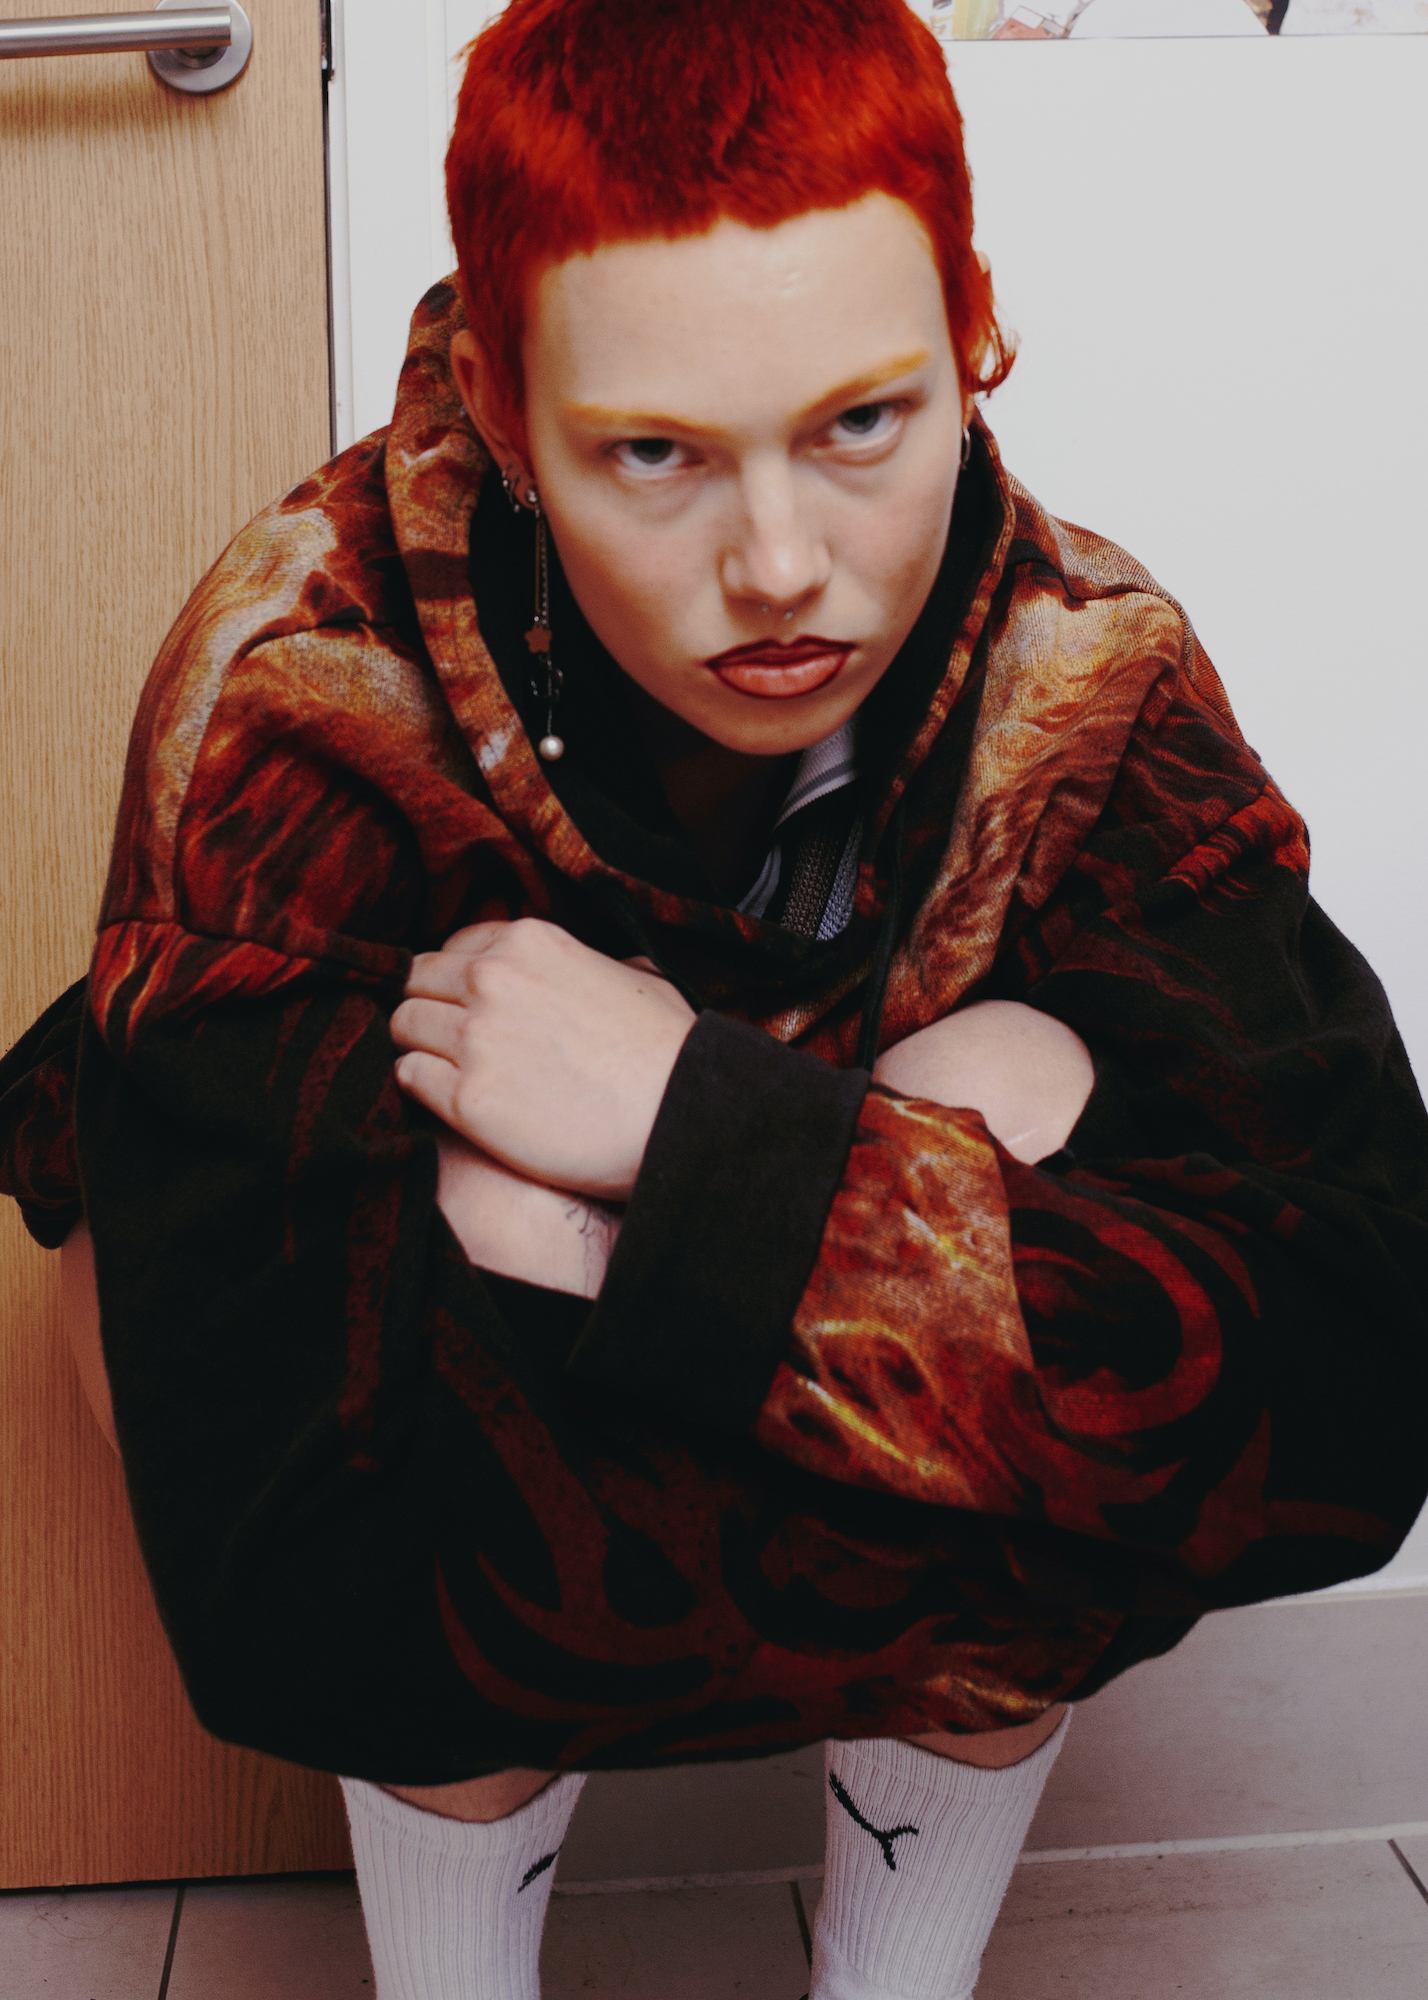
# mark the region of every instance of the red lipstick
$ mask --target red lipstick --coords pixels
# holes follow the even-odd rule
[[[739,692],[769,699],[789,698],[814,691],[833,679],[854,649],[853,643],[828,640],[816,635],[806,635],[788,643],[766,640],[732,648],[704,662],[724,684]]]

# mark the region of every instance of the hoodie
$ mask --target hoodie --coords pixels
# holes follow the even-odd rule
[[[844,912],[832,937],[719,903],[620,726],[615,671],[566,602],[569,758],[547,769],[532,749],[542,721],[515,644],[524,576],[446,362],[461,305],[443,284],[418,306],[392,425],[342,454],[245,528],[198,587],[165,643],[138,708],[91,974],[26,1036],[0,1070],[0,1178],[42,1240],[58,1242],[83,1207],[94,1237],[106,1352],[132,1510],[157,1601],[198,1715],[214,1733],[296,1761],[391,1783],[436,1784],[503,1767],[624,1767],[762,1754],[820,1738],[983,1730],[1026,1721],[1174,1643],[1204,1611],[1364,1575],[1392,1556],[1428,1490],[1428,1124],[1380,985],[1309,897],[1306,830],[1244,740],[1182,609],[1122,550],[1048,515],[1005,471],[980,421],[937,586],[907,645],[861,714]],[[394,1086],[388,1022],[414,955],[477,920],[540,915],[612,955],[648,954],[701,1010],[667,1090],[600,1299],[591,1304],[474,1271],[437,1209],[435,1128]],[[1096,1085],[1065,1151],[1032,1167],[1011,1158],[976,1114],[873,1085],[877,1051],[981,998],[1019,1000],[1072,1026],[1094,1058]]]

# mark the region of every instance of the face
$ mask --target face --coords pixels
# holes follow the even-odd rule
[[[957,477],[965,403],[948,334],[940,277],[922,226],[904,205],[877,193],[842,211],[814,211],[761,231],[725,219],[704,236],[608,245],[547,270],[536,287],[524,351],[529,464],[570,585],[593,629],[620,666],[657,701],[716,742],[745,754],[780,756],[824,739],[850,717],[891,663],[926,600],[943,553]],[[487,419],[475,340],[463,333],[453,345],[453,370],[473,418],[504,467],[519,461]]]

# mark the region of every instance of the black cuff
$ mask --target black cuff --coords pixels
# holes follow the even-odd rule
[[[672,1072],[598,1302],[569,1363],[576,1377],[674,1410],[703,1427],[743,1433],[753,1424],[787,1344],[792,1319],[815,1262],[828,1211],[841,1178],[870,1076],[865,1070],[838,1070],[753,1028],[708,1011],[700,1015]]]

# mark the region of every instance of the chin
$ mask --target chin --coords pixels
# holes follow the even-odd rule
[[[740,704],[742,712],[729,713],[721,703],[718,714],[686,717],[706,737],[744,755],[778,757],[805,750],[836,732],[856,710],[863,697],[861,690],[855,699],[844,698],[840,692],[840,698],[833,702],[810,697],[779,702],[747,697]]]

